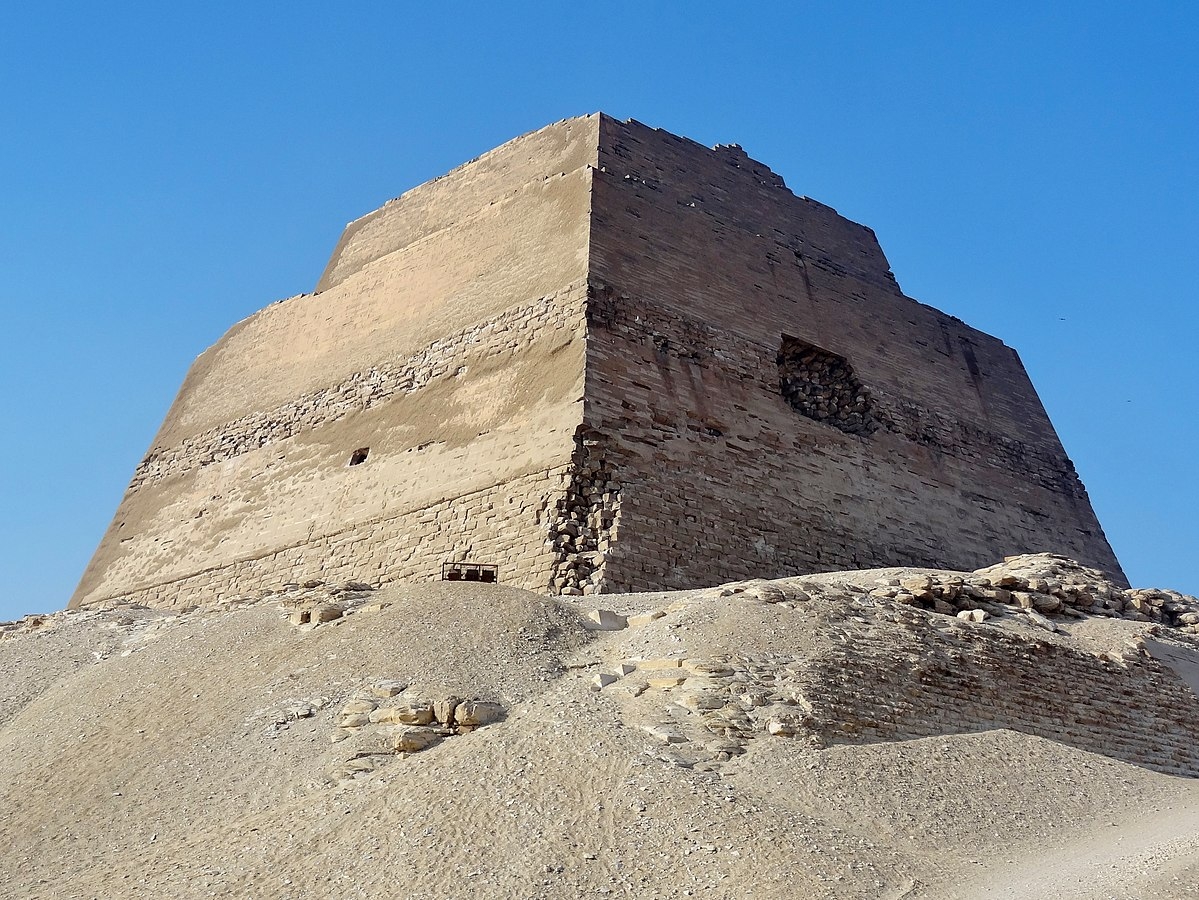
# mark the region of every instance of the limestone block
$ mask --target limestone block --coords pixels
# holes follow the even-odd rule
[[[629,623],[626,617],[609,610],[596,609],[588,612],[584,624],[588,629],[598,631],[621,630],[627,627]]]
[[[917,599],[924,601],[930,601],[934,599],[933,590],[933,581],[931,577],[926,575],[914,576],[900,580],[900,586]]]
[[[455,708],[462,702],[462,698],[455,696],[444,697],[433,701],[433,712],[435,720],[444,725],[453,725]]]
[[[442,740],[443,734],[434,729],[416,726],[408,726],[400,725],[390,729],[386,733],[385,738],[390,748],[398,752],[410,753],[422,751],[434,745]]]
[[[389,698],[400,694],[408,688],[408,683],[403,681],[393,680],[382,680],[374,683],[367,688],[367,692],[372,696],[380,698]]]
[[[786,594],[776,585],[766,583],[756,585],[750,588],[743,593],[746,598],[753,599],[766,603],[779,603],[785,601],[787,598]]]
[[[637,661],[636,665],[639,670],[670,669],[682,668],[684,662],[684,658],[654,658]]]
[[[666,614],[664,610],[654,610],[649,612],[628,617],[627,622],[630,627],[641,627],[659,619],[664,617]]]
[[[647,678],[647,681],[650,687],[661,689],[670,689],[682,685],[686,680],[686,675],[660,675]]]
[[[454,723],[463,726],[484,726],[498,721],[505,717],[505,710],[502,704],[497,702],[472,700],[465,701],[457,706],[454,713]]]
[[[344,613],[344,609],[340,605],[334,604],[327,604],[315,607],[311,611],[311,622],[314,624],[319,624],[335,620],[341,618]]]
[[[794,736],[802,731],[803,719],[800,715],[784,713],[776,713],[767,717],[764,723],[765,729],[771,736]]]
[[[667,744],[685,743],[687,740],[686,736],[675,726],[667,724],[656,724],[652,725],[642,726],[642,730],[654,738],[662,743]]]
[[[434,715],[433,704],[426,700],[413,700],[407,702],[391,706],[379,708],[370,714],[370,722],[376,724],[428,725],[434,721]]]
[[[1060,612],[1063,605],[1062,599],[1056,596],[1041,594],[1031,594],[1033,608],[1039,612],[1046,614]]]

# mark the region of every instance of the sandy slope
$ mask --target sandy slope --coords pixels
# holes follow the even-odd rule
[[[780,627],[778,610],[705,593],[604,597],[604,605],[629,613],[687,600],[651,626],[609,632],[588,631],[578,609],[515,589],[439,584],[376,591],[376,604],[309,631],[286,624],[274,602],[177,616],[133,611],[75,614],[51,630],[0,640],[0,896],[15,898],[136,897],[680,897],[746,898],[1193,897],[1199,872],[1199,790],[1194,783],[1007,730],[817,749],[799,739],[763,737],[727,761],[700,764],[645,731],[687,717],[653,690],[638,694],[622,681],[593,691],[592,678],[631,657],[711,656],[722,652],[803,654],[819,647],[839,625],[832,606],[805,607],[802,627]],[[411,683],[410,692],[499,700],[508,718],[409,756],[394,756],[372,773],[344,782],[332,777],[361,746],[359,737],[331,743],[341,704],[365,686],[387,678]],[[1098,625],[1087,640],[1108,640]]]

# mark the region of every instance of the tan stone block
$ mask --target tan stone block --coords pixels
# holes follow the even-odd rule
[[[609,610],[595,609],[587,613],[584,624],[588,629],[600,631],[615,630],[621,630],[629,626],[628,620],[623,616]]]
[[[369,721],[374,724],[381,724],[428,725],[434,721],[434,713],[432,703],[428,701],[413,701],[408,703],[379,708],[370,714]]]
[[[636,660],[637,670],[672,669],[683,668],[684,658],[650,658],[652,659]]]
[[[441,741],[443,737],[441,733],[433,729],[416,726],[395,726],[386,733],[385,738],[390,749],[398,752],[411,753],[425,750]]]
[[[465,726],[481,726],[491,724],[504,718],[506,711],[502,704],[497,702],[472,700],[459,704],[455,710],[454,718],[455,724]]]
[[[647,677],[647,682],[650,687],[660,689],[668,689],[676,687],[683,684],[686,680],[686,675],[669,676],[665,675]]]
[[[628,627],[642,627],[664,617],[667,613],[663,610],[653,610],[653,611],[628,617],[627,621]]]
[[[607,673],[597,673],[591,680],[593,690],[600,690],[605,687],[616,682],[618,679],[615,674]]]
[[[651,725],[642,726],[642,730],[660,742],[666,744],[670,744],[683,743],[687,742],[687,738],[677,727],[667,724],[655,724]]]
[[[451,696],[434,700],[432,705],[434,716],[436,721],[444,725],[449,725],[454,723],[454,712],[457,707],[463,700],[456,696]]]

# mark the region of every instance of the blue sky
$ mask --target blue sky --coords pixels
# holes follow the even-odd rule
[[[1199,333],[1199,5],[1184,3],[836,3],[376,4],[68,3],[10,4],[0,25],[0,299],[5,338],[0,363],[5,425],[0,450],[0,619],[63,607],[192,360],[231,324],[276,299],[312,289],[344,223],[501,142],[558,119],[601,109],[711,143],[737,142],[782,175],[790,186],[875,229],[905,291],[1017,347],[1133,583],[1199,592],[1199,497],[1194,468],[1199,399],[1195,349]]]

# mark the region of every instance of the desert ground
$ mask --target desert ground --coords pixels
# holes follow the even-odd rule
[[[450,897],[967,898],[1194,898],[1199,896],[1199,780],[1133,760],[1133,751],[1095,752],[1073,739],[1054,740],[1021,725],[952,729],[908,723],[903,734],[821,720],[822,692],[856,691],[816,664],[834,649],[878,654],[880,677],[903,634],[1031,642],[1060,658],[1124,658],[1149,640],[1170,644],[1174,668],[1158,668],[1143,697],[1148,731],[1161,726],[1154,710],[1197,702],[1186,654],[1198,654],[1196,635],[1140,617],[1051,614],[1049,627],[1019,605],[974,619],[885,596],[913,578],[947,579],[947,573],[880,570],[731,585],[687,592],[550,598],[502,585],[439,582],[379,587],[311,584],[236,603],[178,613],[131,607],[63,613],[8,629],[0,643],[0,898],[331,898]]]

